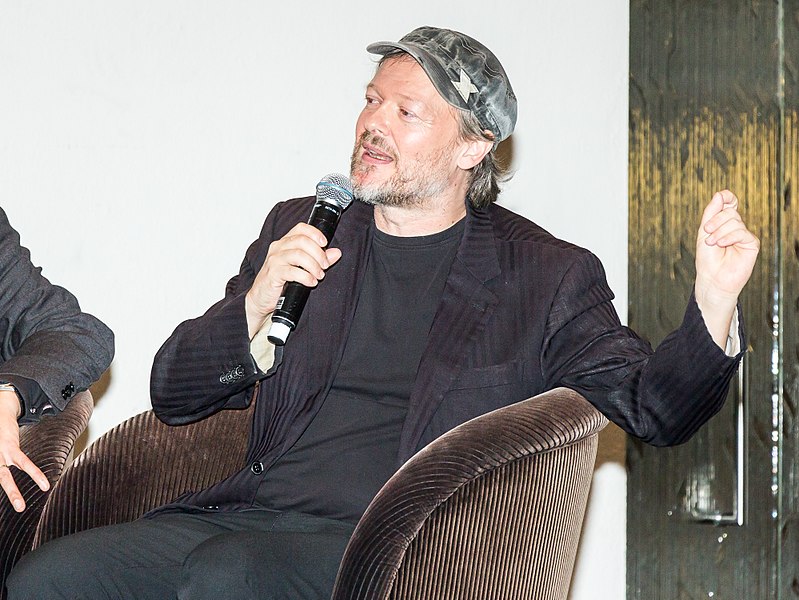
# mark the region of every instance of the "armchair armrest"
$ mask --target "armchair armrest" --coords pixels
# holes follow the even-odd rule
[[[566,598],[596,456],[597,434],[607,423],[606,419],[578,393],[560,388],[478,417],[453,429],[418,452],[380,490],[357,525],[341,563],[332,600],[421,598],[432,599],[485,598]]]
[[[53,489],[61,476],[76,440],[85,429],[93,410],[93,399],[89,391],[84,391],[75,395],[62,412],[52,415],[43,416],[40,421],[20,428],[20,448],[46,475]],[[42,492],[29,476],[15,467],[9,467],[26,503],[26,510],[20,514],[15,511],[5,495],[0,491],[0,582],[4,599],[6,577],[22,555],[31,549],[37,525],[50,492]]]
[[[95,527],[131,521],[148,511],[173,499],[184,492],[202,489],[225,478],[244,463],[254,402],[249,409],[221,411],[210,417],[188,425],[172,426],[164,424],[149,410],[134,416],[102,435],[74,461],[53,491],[43,511],[33,544],[34,549],[49,540]]]

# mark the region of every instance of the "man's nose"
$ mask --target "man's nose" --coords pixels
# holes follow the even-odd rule
[[[375,109],[369,112],[364,124],[365,128],[371,133],[380,135],[383,137],[388,137],[390,132],[389,112],[385,104],[382,104]]]

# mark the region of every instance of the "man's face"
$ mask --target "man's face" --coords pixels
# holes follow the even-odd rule
[[[465,145],[460,139],[456,111],[438,93],[422,68],[409,55],[385,60],[366,89],[366,104],[358,119],[356,129],[356,141],[351,160],[351,177],[356,196],[367,203],[390,206],[418,206],[450,189],[454,189],[468,177],[468,173],[458,166],[458,158]]]

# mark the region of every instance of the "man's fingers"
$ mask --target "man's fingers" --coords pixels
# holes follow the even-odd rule
[[[705,242],[708,245],[729,245],[729,239],[738,232],[744,232],[749,233],[745,225],[740,218],[720,218],[717,222],[714,218],[712,232],[706,237]],[[740,239],[737,235],[735,239]],[[727,240],[726,244],[723,240]]]
[[[724,209],[731,208],[737,208],[738,203],[738,199],[735,194],[730,191],[725,189],[717,193],[722,197]]]
[[[326,246],[329,242],[321,231],[315,227],[306,223],[301,222],[296,225],[288,232],[284,238],[295,236],[304,236],[309,238],[315,242],[318,246],[322,247]]]
[[[319,279],[324,275],[324,270],[328,268],[330,265],[327,255],[320,247],[315,246],[310,248],[294,248],[287,250],[281,255],[280,259],[285,265],[293,267],[298,267],[307,271],[315,276]]]
[[[700,232],[706,230],[706,226],[711,219],[722,210],[724,204],[722,195],[718,191],[711,199],[705,208],[702,215],[700,225]]]
[[[25,508],[24,500],[13,478],[8,465],[2,464],[0,467],[0,485],[14,508],[18,512],[22,512]]]
[[[326,253],[316,240],[306,235],[300,234],[285,237],[278,241],[273,243],[267,258],[267,262],[300,267],[319,276],[319,271],[328,268],[330,264]]]
[[[44,473],[19,449],[8,463],[4,463],[0,464],[0,485],[16,510],[21,513],[25,508],[25,502],[10,469],[12,465],[16,466],[19,470],[27,474],[39,487],[43,491],[49,490],[50,484]]]
[[[329,248],[325,250],[328,261],[331,266],[337,262],[341,258],[342,254],[341,250],[338,248]]]
[[[46,491],[50,488],[50,484],[44,473],[38,468],[36,464],[20,451],[20,453],[15,460],[16,466],[27,474],[39,487],[42,491]]]
[[[710,237],[716,238],[713,243],[720,248],[724,248],[732,246],[737,246],[743,249],[759,250],[759,241],[757,237],[744,227],[737,227],[721,235],[715,235]]]
[[[719,193],[725,205],[723,209],[708,220],[703,227],[705,233],[704,240],[705,244],[711,246],[728,247],[734,245],[738,245],[752,249],[759,250],[759,240],[747,227],[737,209],[738,201],[736,197],[730,193],[728,197],[723,196],[723,193]],[[702,240],[702,230],[698,239]]]
[[[727,210],[731,209],[737,213],[738,201],[737,197],[730,190],[723,190],[714,194],[704,211],[701,220],[701,229],[708,233],[712,233],[713,229],[712,224],[713,219]]]

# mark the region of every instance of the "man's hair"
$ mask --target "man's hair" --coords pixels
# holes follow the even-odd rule
[[[471,170],[471,180],[467,194],[470,204],[475,208],[484,208],[496,201],[501,190],[500,184],[510,179],[511,175],[507,165],[500,160],[497,154],[497,147],[495,143],[486,156],[476,165]],[[458,116],[459,132],[460,139],[466,141],[473,140],[494,142],[494,136],[483,129],[475,115],[469,111],[454,107]],[[380,59],[377,65],[378,70],[387,60],[399,58],[416,61],[411,55],[400,49],[395,49],[384,54]]]
[[[491,149],[481,161],[471,169],[471,180],[467,195],[471,204],[474,208],[484,208],[496,201],[501,190],[500,184],[508,180],[511,175],[506,164],[501,161],[497,154],[497,146],[493,145]],[[494,137],[488,132],[483,130],[476,117],[469,111],[458,109],[459,135],[462,140],[480,140],[494,142]]]

